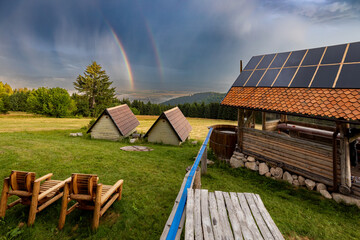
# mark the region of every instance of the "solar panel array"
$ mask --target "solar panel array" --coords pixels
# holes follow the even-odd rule
[[[288,52],[256,56],[252,57],[233,85],[240,87],[283,87],[314,88],[360,88],[360,42],[318,48]]]

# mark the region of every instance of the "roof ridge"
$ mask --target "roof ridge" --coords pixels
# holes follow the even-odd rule
[[[177,106],[173,108],[163,112],[165,114],[166,114],[174,110],[179,109]]]
[[[107,110],[111,110],[125,106],[127,104],[121,104],[121,105],[109,108],[105,109]]]

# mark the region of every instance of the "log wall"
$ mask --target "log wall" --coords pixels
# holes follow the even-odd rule
[[[280,167],[284,169],[325,184],[331,186],[333,185],[333,171],[332,146],[312,142],[301,139],[293,138],[279,134],[275,132],[267,132],[248,128],[244,128],[243,145],[243,151],[244,153],[255,157],[261,160]],[[340,167],[338,163],[338,180],[340,180]]]

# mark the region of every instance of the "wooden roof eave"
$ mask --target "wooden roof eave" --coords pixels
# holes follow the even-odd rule
[[[264,112],[280,114],[288,115],[293,116],[309,118],[313,119],[329,121],[343,123],[348,123],[358,125],[360,125],[360,120],[355,120],[347,119],[349,120],[343,119],[333,118],[317,116],[306,115],[298,113],[288,112],[287,112],[272,110],[257,108],[242,107],[224,104],[221,104],[221,106],[225,106],[242,109],[249,110]]]

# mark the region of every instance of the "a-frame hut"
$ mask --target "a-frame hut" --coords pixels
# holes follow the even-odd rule
[[[105,109],[88,131],[88,133],[91,133],[91,138],[98,139],[103,139],[117,141],[129,136],[131,134],[136,130],[136,128],[140,123],[130,109],[127,104],[123,104],[115,107]]]
[[[176,107],[164,112],[163,112],[151,127],[145,135],[148,139],[149,142],[169,144],[172,145],[179,145],[187,139],[192,129],[192,127],[178,107]]]
[[[360,182],[355,180],[360,178],[360,171],[356,154],[357,150],[350,147],[359,136],[360,112],[360,42],[287,52],[253,56],[243,70],[241,65],[240,74],[223,100],[221,105],[232,106],[238,108],[238,132],[237,149],[245,154],[253,156],[272,165],[279,166],[286,170],[326,184],[334,191],[339,191],[360,198]],[[256,111],[262,113],[262,130],[255,129],[250,127]],[[277,131],[268,131],[266,117],[270,113],[275,113],[281,116],[275,125],[271,123],[271,128]],[[312,125],[297,119],[313,119]],[[326,126],[320,124],[326,122]]]

